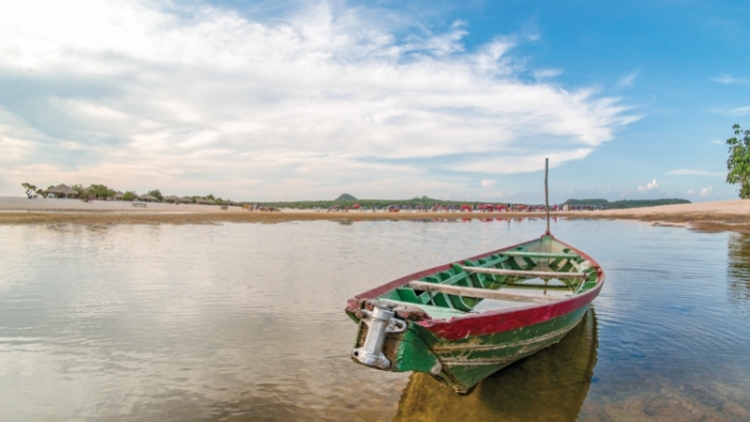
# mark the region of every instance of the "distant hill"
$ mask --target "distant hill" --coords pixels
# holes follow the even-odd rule
[[[469,205],[473,207],[481,204],[494,203],[486,201],[467,201],[445,200],[430,198],[426,196],[418,197],[411,199],[358,199],[349,194],[343,194],[334,200],[318,200],[296,201],[272,202],[254,202],[252,204],[282,208],[308,209],[313,208],[328,208],[335,205],[339,207],[350,207],[358,203],[361,207],[371,208],[376,207],[381,209],[391,205],[430,208],[436,205],[460,207],[462,205]],[[507,201],[499,203],[507,205]]]
[[[599,208],[606,207],[610,209],[618,209],[635,208],[677,204],[688,204],[692,202],[685,199],[669,198],[650,200],[645,199],[639,200],[620,200],[611,202],[605,199],[596,198],[598,199],[569,199],[562,205],[577,206],[590,206]]]
[[[357,201],[356,200],[358,199],[352,195],[348,194],[349,193],[344,193],[334,200],[334,202]]]

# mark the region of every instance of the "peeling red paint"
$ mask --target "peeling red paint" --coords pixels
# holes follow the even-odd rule
[[[551,304],[536,305],[527,307],[496,311],[456,318],[447,321],[439,320],[423,321],[418,323],[439,337],[449,341],[461,339],[470,336],[498,333],[540,323],[564,315],[589,304],[598,295],[601,288],[603,279],[600,279],[599,284],[587,293],[562,301]]]

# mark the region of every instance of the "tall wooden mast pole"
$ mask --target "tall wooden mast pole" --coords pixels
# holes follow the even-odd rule
[[[546,234],[549,235],[550,233],[550,213],[548,193],[548,158],[545,158],[545,180],[544,178],[545,186],[545,197],[546,213],[547,227]]]

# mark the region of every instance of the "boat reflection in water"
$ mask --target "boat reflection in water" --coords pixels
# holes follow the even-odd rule
[[[468,421],[475,420],[530,421],[562,421],[575,420],[587,395],[597,357],[598,342],[595,309],[590,308],[579,324],[558,343],[499,371],[481,382],[472,393],[466,396],[457,396],[452,389],[442,385],[425,373],[413,373],[401,397],[398,412],[393,421]]]

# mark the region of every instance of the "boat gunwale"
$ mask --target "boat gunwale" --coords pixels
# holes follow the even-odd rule
[[[455,340],[469,336],[497,333],[543,322],[564,315],[590,303],[597,297],[603,285],[605,278],[604,272],[600,265],[586,253],[563,241],[559,240],[550,234],[543,234],[540,239],[548,236],[557,242],[573,250],[583,258],[590,261],[597,269],[596,286],[584,293],[562,298],[558,301],[503,309],[491,310],[478,313],[469,313],[444,319],[430,319],[414,322],[446,340]],[[452,262],[402,277],[362,293],[348,300],[346,310],[353,314],[359,309],[361,299],[373,299],[384,293],[426,276],[452,268],[454,262]],[[532,241],[527,241],[457,261],[475,260],[506,251],[527,244]],[[514,318],[501,318],[512,314]]]
[[[604,275],[600,274],[601,278],[597,286],[585,293],[547,304],[537,304],[521,307],[489,311],[452,317],[448,319],[433,319],[414,322],[446,341],[457,340],[475,336],[499,333],[537,324],[566,315],[590,304],[598,295],[603,284]]]

